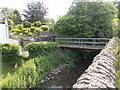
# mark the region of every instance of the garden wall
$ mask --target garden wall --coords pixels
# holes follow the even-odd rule
[[[54,42],[55,41],[55,36],[54,35],[52,36],[52,34],[49,34],[49,33],[52,33],[52,32],[43,32],[43,34],[42,34],[43,36],[36,36],[36,37],[24,37],[24,36],[19,36],[19,35],[10,35],[10,38],[15,39],[15,40],[18,40],[20,46],[21,45],[22,47],[25,47],[25,45],[27,45],[28,43],[32,43],[32,42],[41,42],[41,41]],[[48,34],[49,34],[49,35]],[[45,36],[44,36],[45,35]]]
[[[108,43],[102,51],[95,57],[94,58],[92,63],[85,72],[84,72],[73,86],[73,88],[77,88],[75,89],[80,88],[116,88],[116,83],[118,78],[117,75],[116,71],[117,67],[117,56],[116,43],[116,39],[114,36]]]

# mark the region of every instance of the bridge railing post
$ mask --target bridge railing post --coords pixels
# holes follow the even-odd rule
[[[95,39],[92,39],[92,44],[94,47],[95,43]]]

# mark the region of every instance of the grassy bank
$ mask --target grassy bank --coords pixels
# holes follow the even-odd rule
[[[74,52],[69,50],[63,50],[61,51],[60,49],[55,51],[49,53],[49,54],[38,57],[31,58],[31,59],[25,62],[22,62],[20,68],[19,66],[18,70],[11,74],[7,74],[7,75],[2,81],[2,88],[30,88],[34,87],[41,82],[41,80],[52,72],[58,65],[62,64],[66,64],[66,66],[70,67],[74,67],[74,61],[76,57]]]
[[[6,62],[2,62],[2,76],[3,80],[4,78],[7,74],[8,73],[14,73],[15,69],[14,66],[8,65],[10,64]]]

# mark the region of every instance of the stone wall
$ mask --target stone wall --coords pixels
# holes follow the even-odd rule
[[[117,67],[117,56],[116,43],[116,39],[117,38],[113,37],[104,48],[97,56],[95,56],[92,63],[85,71],[80,77],[77,81],[73,86],[74,90],[76,87],[76,89],[80,88],[78,89],[82,88],[80,89],[85,88],[109,88],[107,89],[112,88],[116,88],[116,82],[118,78],[117,75],[116,71]]]

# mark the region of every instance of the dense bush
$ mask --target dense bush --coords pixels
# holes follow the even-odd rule
[[[17,64],[19,64],[21,61],[22,57],[20,55],[20,50],[18,45],[14,44],[7,43],[4,43],[0,44],[0,45],[2,48],[2,61],[7,62],[14,65]]]
[[[8,27],[10,32],[13,28],[12,25],[9,25]]]
[[[42,29],[44,31],[49,31],[49,26],[45,25],[43,25],[39,28]]]
[[[22,30],[23,28],[23,26],[22,25],[18,25],[18,30]]]
[[[29,52],[29,56],[32,58],[35,57],[44,56],[42,55],[47,55],[52,52],[56,50],[57,48],[58,50],[58,44],[54,42],[35,42],[31,43],[27,44],[28,45],[24,48]]]
[[[77,0],[75,0],[71,7],[65,16],[58,20],[54,26],[54,31],[58,33],[56,34],[62,37],[93,37],[112,37],[114,32],[116,28],[115,28],[117,24],[114,23],[116,23],[118,11],[115,5],[111,2],[80,2]]]
[[[27,22],[23,22],[23,27],[26,28],[30,28],[32,24],[30,23],[32,22],[25,21]]]
[[[40,21],[36,21],[33,23],[34,27],[40,27],[41,26],[41,22]]]
[[[23,28],[22,30],[16,29],[11,30],[11,32],[15,35],[19,35],[28,36],[32,36],[33,35],[32,32],[31,33],[29,28]]]

